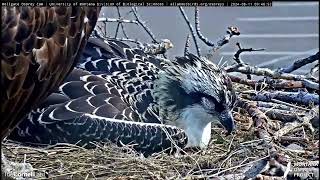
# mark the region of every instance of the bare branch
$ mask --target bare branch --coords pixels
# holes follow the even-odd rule
[[[290,80],[270,79],[271,80],[261,81],[253,80],[240,78],[240,77],[229,74],[230,75],[228,75],[232,82],[235,82],[241,84],[247,85],[258,90],[265,88],[280,89],[289,89],[304,88],[308,88],[316,90],[319,90],[319,84],[311,81],[309,80],[298,81]]]
[[[200,30],[199,15],[199,10],[197,6],[195,6],[195,20],[196,32],[199,38],[207,45],[213,47],[215,46],[215,43],[211,41],[207,38],[203,36]]]
[[[319,90],[319,83],[313,82],[307,79],[303,79],[303,83],[304,87],[316,90]]]
[[[266,50],[262,48],[261,49],[245,48],[241,48],[241,46],[239,42],[236,43],[236,44],[238,48],[238,51],[235,53],[233,58],[237,63],[243,65],[241,64],[245,64],[240,58],[240,54],[244,52],[249,52],[258,51],[262,51]]]
[[[138,22],[144,29],[152,39],[154,43],[159,43],[158,40],[157,41],[154,35],[151,31],[145,24],[145,22],[143,22],[138,14],[137,7],[131,7],[133,13],[135,17]]]
[[[104,37],[104,34],[101,32],[105,32],[104,31],[101,26],[99,26],[97,25],[94,30],[92,34],[90,35],[95,35],[99,34],[99,36]]]
[[[235,35],[238,36],[240,35],[239,29],[236,27],[232,26],[228,27],[227,33],[222,39],[218,40],[217,44],[211,41],[202,34],[200,28],[199,11],[198,7],[195,7],[195,20],[196,32],[199,38],[207,45],[211,47],[213,47],[213,51],[215,51],[219,49],[224,45],[229,42],[230,38]]]
[[[97,22],[97,24],[94,29],[95,33],[94,31],[95,35],[96,35],[100,34],[98,35],[102,37],[107,37],[107,29],[106,24],[108,24],[104,21],[100,21],[102,22]],[[104,16],[104,12],[102,15]]]
[[[121,28],[124,36],[128,39],[129,39],[125,31],[124,26],[120,21],[117,25],[115,35],[114,37],[117,38],[118,32],[121,24]],[[119,20],[121,18],[122,18],[121,14],[120,9],[117,5],[116,7]]]
[[[239,36],[240,34],[240,32],[238,28],[233,26],[229,26],[227,31],[227,35],[223,36],[224,37],[217,42],[217,46],[213,49],[213,51],[217,51],[216,50],[221,48],[224,45],[228,43],[232,36],[237,35],[235,36]]]
[[[274,99],[277,99],[286,102],[291,103],[295,103],[302,104],[306,106],[308,106],[312,104],[317,105],[319,104],[319,95],[306,92],[298,91],[300,92],[287,92],[279,91],[276,91],[272,92],[259,92],[254,95],[250,96],[251,95],[243,95],[245,98],[258,101],[264,101],[271,102],[273,98]]]
[[[277,109],[273,109],[262,107],[258,107],[261,111],[265,113],[269,118],[282,121],[283,122],[291,122],[295,121],[299,119],[299,117],[302,117],[305,112],[301,113],[290,111]]]
[[[273,102],[255,101],[251,103],[256,103],[256,104],[258,107],[269,108],[277,109],[282,110],[291,111],[291,112],[295,111],[304,112],[309,111],[309,109],[298,109],[292,106],[286,104],[282,104]]]
[[[278,89],[290,89],[305,88],[309,88],[315,90],[319,90],[319,84],[311,81],[307,79],[304,79],[300,81],[290,80],[273,79],[269,78],[265,78],[265,80],[264,82],[270,85],[271,88]]]
[[[228,72],[240,72],[246,74],[253,74],[259,76],[266,76],[271,77],[275,79],[279,79],[296,80],[302,80],[307,79],[307,76],[301,75],[297,75],[286,73],[282,73],[276,72],[268,68],[260,68],[255,66],[251,66],[244,64],[236,64],[234,65],[225,67],[224,69]]]
[[[121,18],[109,18],[101,17],[100,19],[99,17],[97,21],[100,22],[111,22],[126,23],[131,23],[138,24],[138,22],[134,20],[129,20]]]
[[[307,138],[303,137],[299,137],[285,136],[281,136],[280,139],[280,141],[296,141],[301,143],[302,142],[308,142],[309,140]]]
[[[190,34],[187,35],[189,36],[187,36],[184,50],[184,56],[185,56],[189,53],[190,43],[190,37],[191,39]]]
[[[310,109],[304,107],[298,106],[294,104],[285,102],[280,100],[275,99],[271,99],[272,102],[288,106],[295,108],[300,110],[309,111]]]
[[[100,27],[99,28],[95,28],[92,32],[93,33],[89,36],[98,37],[104,38],[104,35],[103,35],[101,30]]]
[[[247,85],[251,87],[259,89],[260,87],[264,87],[268,85],[265,83],[259,83],[258,81],[249,79],[244,79],[237,76],[236,76],[229,74],[228,75],[232,82],[235,82],[241,84]]]
[[[289,73],[298,69],[307,64],[312,63],[317,60],[319,60],[319,52],[317,52],[317,53],[313,55],[303,59],[300,59],[296,61],[292,64],[289,66],[285,68],[280,69],[279,71],[283,73]]]
[[[121,22],[120,26],[121,25],[122,32],[125,38],[129,39],[129,38],[126,32],[123,24]],[[121,13],[119,8],[117,9],[118,15],[119,16],[121,16]]]
[[[315,66],[310,69],[310,70],[306,75],[306,76],[311,78],[312,79],[313,79],[317,82],[319,82],[319,61]]]
[[[186,14],[185,13],[184,9],[180,6],[179,5],[179,9],[185,20],[188,25],[190,31],[192,35],[195,45],[197,51],[197,55],[200,56],[201,56],[200,48],[199,47],[198,43],[196,39],[196,34],[195,36],[194,30]]]
[[[316,81],[316,78],[311,75],[297,75],[286,73],[291,72],[296,69],[308,63],[315,61],[315,59],[319,59],[318,57],[318,53],[303,60],[299,60],[292,65],[288,68],[276,71],[266,68],[260,68],[255,66],[251,66],[243,62],[240,58],[240,54],[243,52],[257,51],[261,51],[265,49],[257,49],[249,48],[245,49],[241,48],[240,43],[236,43],[239,49],[235,54],[233,59],[238,63],[224,68],[228,72],[239,72],[247,74],[248,79],[252,79],[250,75],[267,76],[273,78],[271,81],[275,81],[275,79],[282,79],[300,81],[298,82],[281,81],[275,82],[271,82],[267,83],[276,89],[287,88],[293,88],[304,87],[309,88],[315,90],[319,90],[319,86],[318,83],[311,81],[311,79]],[[239,79],[238,77],[232,77],[233,81],[251,86],[257,87],[256,82]],[[258,85],[263,85],[262,83]]]
[[[119,29],[121,23],[119,22],[117,25],[114,38],[117,38],[118,33]],[[121,18],[120,10],[118,6],[116,6],[116,7],[118,14],[118,18]]]
[[[319,106],[317,106],[313,108],[308,114],[301,118],[301,122],[296,122],[296,121],[291,123],[287,123],[284,127],[279,130],[280,131],[275,132],[274,137],[277,139],[289,133],[294,129],[299,127],[303,125],[308,125],[306,126],[311,127],[310,122],[313,118],[319,118],[319,110],[318,112]]]
[[[242,65],[246,64],[240,59],[240,54],[244,52],[260,51],[262,51],[265,49],[255,49],[251,48],[245,49],[241,48],[241,46],[239,42],[236,43],[236,44],[238,48],[238,51],[235,53],[233,58],[238,64]],[[247,74],[247,79],[251,79],[251,75],[249,74]]]
[[[312,69],[311,67],[310,74],[316,73],[316,71],[319,71],[319,63],[317,63]]]

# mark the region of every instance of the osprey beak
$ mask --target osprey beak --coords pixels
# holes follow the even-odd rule
[[[220,123],[224,126],[227,131],[227,135],[232,134],[230,133],[236,129],[236,128],[233,117],[231,111],[232,110],[226,110],[221,113],[219,119],[220,117]]]

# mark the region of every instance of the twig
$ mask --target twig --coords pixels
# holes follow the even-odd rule
[[[218,172],[222,169],[222,165],[230,158],[235,154],[239,153],[241,151],[239,150],[237,151],[236,151],[228,155],[222,162],[219,167]],[[227,152],[226,153],[225,152],[223,156],[227,155],[230,151],[231,147],[232,144],[235,136],[235,133],[232,138],[230,143],[229,144]]]
[[[308,88],[316,90],[319,90],[319,85],[316,83],[305,79],[301,81],[290,80],[272,79],[268,79],[264,81],[260,81],[248,79],[244,79],[240,77],[229,74],[228,75],[233,83],[234,82],[241,84],[247,85],[258,90],[266,88],[266,87],[274,89],[291,89],[304,88]]]
[[[251,104],[254,105],[263,112],[269,117],[273,119],[281,120],[285,122],[291,122],[297,120],[301,117],[304,112],[309,111],[309,110],[304,108],[302,111],[298,111],[292,107],[286,105],[269,102],[257,101],[252,101]],[[295,112],[300,114],[295,114],[294,111],[297,111]]]
[[[123,24],[119,22],[117,25],[115,34],[114,38],[117,38],[118,32],[120,25],[121,24]],[[120,10],[118,6],[116,6],[117,11],[118,15],[118,18],[121,18]]]
[[[284,122],[292,122],[298,119],[301,115],[302,114],[298,114],[291,111],[282,110],[278,109],[272,109],[263,107],[259,107],[260,110],[266,114],[269,118],[283,121]]]
[[[258,51],[262,51],[266,50],[262,48],[261,49],[245,48],[241,48],[241,46],[239,42],[236,43],[236,44],[238,48],[237,52],[235,53],[233,59],[239,64],[243,65],[245,64],[240,58],[240,54],[244,52],[249,52]]]
[[[199,14],[199,10],[198,7],[195,7],[195,22],[196,32],[199,38],[200,39],[207,45],[211,47],[213,47],[213,51],[215,51],[219,49],[224,45],[229,42],[230,38],[235,35],[240,35],[240,33],[237,27],[232,26],[228,27],[227,34],[228,35],[223,36],[223,38],[219,40],[218,39],[217,45],[213,42],[211,41],[202,34],[200,28]]]
[[[197,6],[195,8],[195,24],[196,32],[199,38],[207,45],[213,47],[215,46],[215,43],[211,41],[202,35],[202,34],[200,30],[199,15],[199,10]]]
[[[89,172],[94,170],[97,168],[93,167],[95,168],[91,168],[83,169],[71,172],[63,173],[62,173],[58,175],[52,176],[49,178],[55,179],[59,177],[65,178],[67,177],[63,177],[69,175],[74,175],[78,173],[85,172]]]
[[[43,149],[45,149],[48,150],[56,147],[63,146],[71,147],[79,149],[86,151],[87,149],[83,147],[79,146],[75,144],[63,143],[56,143],[58,144],[50,145],[49,145]]]
[[[297,121],[290,123],[288,123],[282,128],[276,132],[274,134],[274,138],[277,139],[291,132],[292,130],[297,128],[303,125],[307,125],[310,129],[310,121],[314,118],[319,118],[319,112],[317,111],[319,107],[320,106],[317,106],[313,108],[308,114],[301,118],[302,122],[297,122]],[[312,128],[311,129],[312,131]]]
[[[103,26],[103,30],[102,27],[98,25],[97,26],[96,24],[97,30],[98,28],[101,33],[98,34],[102,35],[101,34],[103,31],[103,36],[101,37],[107,37],[107,22],[105,21],[100,21],[100,25],[102,22]],[[105,16],[103,12],[102,14],[103,18]],[[99,21],[97,19],[97,24],[98,24]]]
[[[117,38],[118,33],[119,29],[121,23],[118,23],[116,29],[114,38]]]
[[[304,87],[316,90],[319,90],[319,83],[313,82],[307,79],[303,79],[302,85],[303,83]]]
[[[158,40],[157,41],[154,35],[151,31],[145,24],[141,19],[139,15],[138,14],[137,7],[131,7],[133,13],[137,21],[143,28],[148,34],[152,39],[153,41],[153,43],[159,43]]]
[[[278,103],[272,102],[256,101],[252,103],[256,103],[258,107],[268,108],[272,108],[277,109],[289,111],[294,111],[296,106],[291,106],[291,104],[283,104],[282,101]],[[304,111],[309,111],[309,109],[304,108],[302,109],[298,109]]]
[[[106,37],[107,36],[105,28],[104,31],[100,25],[96,25],[96,26],[93,31],[91,35],[92,36],[102,37]]]
[[[317,60],[319,60],[319,52],[317,52],[317,53],[313,55],[303,59],[300,59],[296,61],[292,64],[289,66],[285,68],[280,69],[279,71],[283,73],[292,73],[290,72],[294,71],[307,64],[312,63]]]
[[[188,25],[190,31],[192,35],[195,45],[197,51],[197,55],[200,56],[201,56],[200,48],[199,47],[198,43],[196,39],[196,34],[195,36],[194,30],[186,14],[185,13],[184,9],[180,6],[179,5],[179,9],[185,20]]]
[[[280,73],[267,68],[261,68],[244,64],[237,64],[229,66],[228,66],[224,68],[225,71],[230,72],[240,72],[246,74],[253,74],[259,76],[267,76],[276,79],[298,80],[302,80],[307,79],[307,76],[301,75],[297,75],[286,73]]]
[[[131,23],[138,24],[138,22],[134,20],[128,20],[121,18],[115,19],[117,18],[109,18],[101,17],[100,19],[99,17],[97,21],[100,22],[111,22],[126,23]]]
[[[271,84],[273,88],[277,89],[281,89],[305,88],[309,88],[315,90],[319,90],[319,84],[311,81],[307,79],[304,79],[300,81],[290,80],[286,80],[274,79],[266,78],[266,83]]]
[[[275,91],[273,92],[259,92],[252,96],[248,95],[243,95],[248,99],[249,99],[257,101],[265,101],[269,102],[273,100],[271,99],[276,99],[289,103],[295,103],[302,104],[306,106],[308,106],[311,104],[318,105],[319,103],[319,95],[306,92],[298,91],[300,92],[289,92],[279,91]]]
[[[120,26],[121,25],[122,32],[125,38],[129,39],[129,38],[126,32],[123,24],[121,22]],[[118,16],[121,17],[121,13],[119,7],[117,9]]]
[[[280,141],[292,141],[301,142],[299,143],[304,142],[308,142],[309,140],[307,138],[303,137],[299,137],[285,136],[281,136],[280,139]]]
[[[315,66],[310,69],[310,72],[307,73],[307,76],[309,76],[314,79],[318,82],[319,81],[319,61]],[[315,75],[318,70],[318,74],[317,72],[318,76],[318,77],[314,77],[314,73]]]
[[[298,127],[302,126],[302,123],[300,123],[296,121],[294,121],[296,122],[288,123],[282,128],[276,132],[275,133],[274,135],[275,139],[279,139],[280,137],[289,133],[294,129]]]
[[[184,56],[185,56],[189,53],[190,43],[190,37],[191,39],[190,34],[188,34],[186,40],[184,51]]]
[[[275,99],[271,99],[271,101],[277,103],[282,104],[293,107],[294,108],[307,111],[310,111],[310,109],[302,107],[292,104],[279,100]]]
[[[264,159],[266,159],[270,156],[265,156],[267,157],[263,157],[253,161],[243,164],[232,167],[221,171],[212,175],[206,176],[206,178],[215,177],[219,176],[221,173],[234,169],[245,166],[249,165],[253,163],[255,163]]]
[[[227,31],[227,35],[226,35],[221,39],[217,42],[217,47],[212,50],[215,51],[220,48],[227,43],[228,43],[232,36],[237,35],[235,36],[239,36],[240,34],[240,32],[238,28],[234,26],[229,26]]]
[[[262,83],[257,82],[259,81],[248,79],[244,79],[240,77],[229,74],[228,75],[232,82],[235,82],[241,84],[247,85],[253,88],[255,88],[259,89],[259,87],[263,87],[267,85],[268,84]]]

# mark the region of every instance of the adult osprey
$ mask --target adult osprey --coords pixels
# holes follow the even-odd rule
[[[56,92],[50,96],[38,109],[29,114],[28,118],[16,128],[12,134],[11,139],[23,142],[49,144],[60,142],[87,144],[91,141],[100,142],[111,141],[124,144],[133,143],[136,149],[143,152],[153,152],[168,148],[174,142],[181,147],[207,147],[211,136],[211,122],[220,123],[230,132],[234,129],[234,123],[231,112],[233,106],[235,102],[235,94],[232,87],[231,82],[226,73],[217,66],[206,59],[190,54],[184,57],[177,57],[176,60],[171,61],[147,54],[138,48],[132,48],[122,42],[110,39],[91,38],[83,54],[82,62],[77,66],[83,69],[74,69],[73,71]]]
[[[74,66],[79,58],[88,38],[96,23],[99,14],[100,8],[94,7],[89,8],[87,7],[1,7],[1,37],[0,41],[1,49],[1,116],[0,124],[1,142],[10,132],[24,117],[50,94],[52,90],[59,85]]]

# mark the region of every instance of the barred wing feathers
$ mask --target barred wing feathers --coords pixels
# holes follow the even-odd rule
[[[145,153],[160,151],[171,146],[171,140],[167,137],[166,133],[170,134],[170,138],[174,140],[177,145],[182,146],[186,144],[186,137],[182,130],[172,126],[165,126],[160,124],[135,122],[141,117],[123,100],[119,92],[111,93],[114,86],[103,79],[98,78],[91,81],[87,81],[92,76],[89,72],[79,69],[75,69],[66,80],[71,80],[66,82],[60,86],[60,91],[50,95],[44,103],[48,107],[31,112],[27,119],[22,122],[13,132],[10,137],[13,140],[17,140],[32,143],[51,144],[59,142],[74,143],[81,145],[90,145],[89,142],[102,142],[111,141],[117,143],[121,142],[124,144],[140,144],[135,149]],[[104,86],[103,90],[97,92],[85,86],[88,82]]]
[[[55,93],[50,96],[44,103],[46,107],[30,113],[28,118],[13,132],[11,139],[27,142],[51,144],[57,142],[61,142],[76,143],[81,140],[80,144],[87,144],[91,141],[95,141],[102,142],[106,141],[121,142],[124,144],[134,143],[139,144],[136,149],[143,152],[152,152],[159,151],[172,146],[171,140],[173,139],[178,146],[183,147],[187,141],[187,137],[183,131],[173,126],[162,125],[158,117],[159,111],[151,93],[153,86],[153,82],[157,77],[161,67],[149,62],[147,56],[141,56],[136,54],[128,57],[128,52],[134,52],[134,50],[123,50],[123,48],[130,48],[119,42],[112,42],[108,44],[102,39],[90,39],[84,52],[78,67],[87,69],[74,69]],[[170,134],[169,138],[166,133]]]

